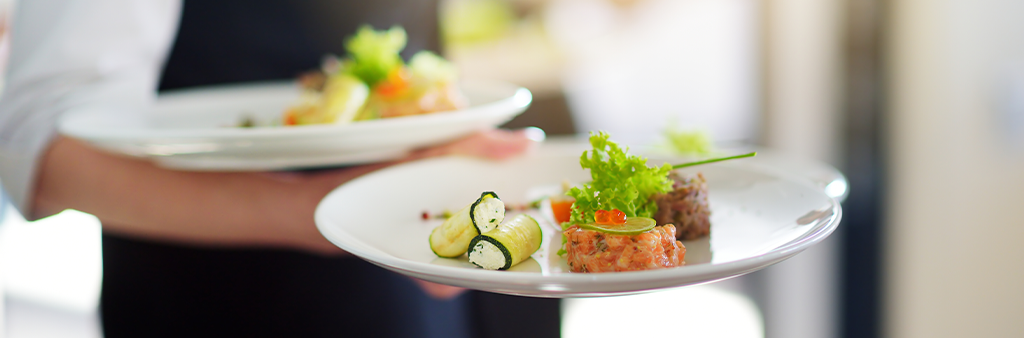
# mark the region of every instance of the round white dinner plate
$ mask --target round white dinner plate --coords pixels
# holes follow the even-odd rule
[[[533,98],[527,89],[501,82],[474,81],[462,83],[462,88],[470,103],[469,107],[455,111],[342,124],[298,126],[270,126],[300,94],[293,82],[232,85],[182,90],[160,95],[152,111],[144,112],[109,109],[82,110],[64,117],[58,125],[59,131],[67,136],[83,140],[99,148],[126,155],[151,159],[162,166],[188,170],[269,170],[365,163],[397,158],[414,148],[443,143],[485,128],[493,127],[508,121],[526,109]],[[255,120],[262,127],[248,128],[234,128],[245,116]]]
[[[494,191],[508,205],[522,205],[556,191],[563,180],[578,182],[589,180],[589,174],[579,167],[579,153],[563,147],[543,147],[534,154],[506,162],[495,162],[459,157],[438,158],[399,165],[367,175],[339,187],[322,200],[315,213],[317,226],[325,237],[341,248],[372,263],[402,274],[434,282],[499,293],[543,297],[582,297],[620,295],[710,282],[746,274],[793,256],[831,234],[841,218],[841,204],[812,181],[787,169],[750,161],[738,160],[685,169],[689,172],[701,171],[708,180],[712,228],[710,237],[683,243],[687,247],[686,266],[648,271],[608,273],[571,273],[564,259],[555,254],[561,243],[559,228],[550,218],[550,209],[528,210],[541,224],[545,236],[541,249],[530,258],[506,271],[487,271],[470,264],[465,256],[457,259],[438,258],[428,247],[429,232],[443,221],[421,218],[424,211],[434,214],[447,210],[456,211],[471,203],[484,191]]]

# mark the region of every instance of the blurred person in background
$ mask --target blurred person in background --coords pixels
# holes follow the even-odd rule
[[[316,68],[325,53],[343,54],[344,38],[365,23],[380,29],[402,24],[409,35],[408,55],[424,49],[438,50],[436,0],[334,1],[291,1],[61,0],[19,0],[13,19],[11,55],[5,93],[0,101],[0,178],[16,206],[30,220],[71,208],[94,214],[103,222],[103,283],[100,308],[105,337],[298,336],[474,337],[498,334],[539,336],[558,336],[558,302],[473,293],[460,295],[461,289],[418,281],[396,275],[345,254],[317,233],[312,214],[320,199],[338,185],[393,163],[287,173],[181,172],[159,168],[148,162],[106,154],[54,132],[59,117],[85,109],[131,109],[142,113],[161,90],[241,82],[291,79],[302,72]],[[402,161],[454,153],[500,159],[520,154],[533,144],[522,132],[491,130],[448,144],[423,150]],[[500,326],[512,320],[530,320],[532,325]]]

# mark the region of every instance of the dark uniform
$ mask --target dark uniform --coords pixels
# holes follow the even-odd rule
[[[326,258],[290,250],[270,249],[232,249],[153,242],[104,233],[103,240],[104,277],[101,298],[101,315],[106,337],[558,337],[560,320],[557,300],[522,298],[471,291],[450,301],[439,301],[426,296],[411,279],[382,269],[355,258]],[[344,38],[354,33],[365,22],[380,30],[401,24],[409,35],[409,44],[403,53],[406,58],[420,49],[438,50],[437,0],[383,0],[363,1],[205,0],[184,2],[180,28],[160,82],[161,90],[216,84],[291,79],[302,72],[317,68],[324,54],[344,55]]]

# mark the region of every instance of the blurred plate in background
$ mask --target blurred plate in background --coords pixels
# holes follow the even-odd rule
[[[262,125],[278,118],[299,96],[299,89],[292,82],[233,85],[183,90],[160,95],[153,110],[148,113],[120,110],[87,110],[68,115],[59,122],[59,131],[64,135],[82,140],[107,151],[149,159],[165,167],[189,170],[271,170],[366,163],[398,158],[411,149],[447,142],[477,131],[502,124],[524,111],[532,100],[531,93],[524,88],[505,83],[476,81],[463,83],[462,88],[470,102],[469,108],[448,112],[358,122],[341,125],[273,126],[249,128],[234,127],[247,116]]]

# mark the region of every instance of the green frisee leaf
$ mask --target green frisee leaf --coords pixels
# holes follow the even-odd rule
[[[664,193],[671,190],[672,182],[667,175],[672,169],[669,163],[659,167],[648,167],[644,157],[628,155],[628,149],[624,149],[614,142],[609,140],[609,135],[603,132],[591,133],[590,140],[593,149],[582,154],[580,160],[581,167],[590,170],[592,180],[581,187],[574,187],[566,194],[576,199],[572,209],[571,224],[594,223],[594,212],[598,210],[607,210],[618,209],[624,212],[627,217],[652,217],[657,210],[657,206],[649,199],[656,193]]]

